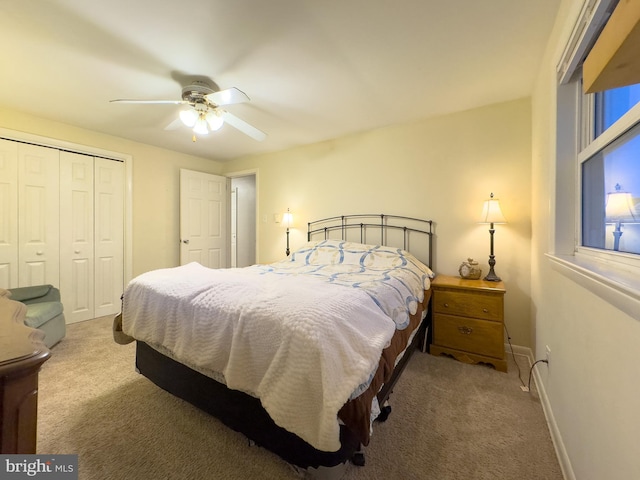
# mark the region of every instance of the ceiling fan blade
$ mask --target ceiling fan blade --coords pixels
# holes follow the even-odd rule
[[[237,129],[243,133],[258,141],[262,141],[266,139],[267,135],[260,130],[234,115],[224,110],[221,110],[221,114],[225,122]]]
[[[124,99],[116,99],[114,100],[110,100],[110,103],[118,103],[139,104],[184,104],[189,102],[182,100],[146,100]]]
[[[251,100],[245,93],[238,89],[234,87],[228,89],[215,92],[204,96],[212,103],[218,106],[240,103],[247,102]]]

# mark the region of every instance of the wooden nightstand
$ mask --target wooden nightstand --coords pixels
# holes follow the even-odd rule
[[[434,355],[447,354],[465,363],[487,363],[493,365],[497,370],[507,372],[507,366],[504,347],[504,296],[506,292],[503,282],[491,282],[480,280],[468,280],[457,277],[438,275],[432,282],[433,293],[431,306],[433,315],[433,337],[430,353]]]

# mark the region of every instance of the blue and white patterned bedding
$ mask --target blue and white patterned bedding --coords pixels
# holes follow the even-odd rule
[[[324,278],[327,282],[363,290],[367,293],[386,315],[393,319],[397,329],[402,330],[409,325],[409,316],[417,311],[417,306],[424,300],[424,291],[429,289],[430,281],[434,276],[434,272],[408,252],[398,248],[384,246],[363,244],[329,239],[311,242],[292,253],[290,257],[282,261],[253,267],[261,270],[265,273],[285,275],[310,275]]]
[[[327,240],[304,245],[285,261],[236,269],[208,269],[194,262],[183,266],[146,272],[132,280],[125,291],[123,302],[122,331],[125,336],[145,342],[162,353],[204,374],[220,380],[229,387],[260,398],[262,405],[277,424],[294,433],[319,450],[332,452],[340,448],[338,412],[347,401],[366,388],[379,364],[381,354],[397,331],[407,328],[410,315],[416,312],[433,275],[431,271],[407,252],[392,248]]]

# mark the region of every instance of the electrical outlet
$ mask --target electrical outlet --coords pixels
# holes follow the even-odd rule
[[[547,345],[546,346],[546,360],[548,365],[550,361],[551,352],[551,348]]]

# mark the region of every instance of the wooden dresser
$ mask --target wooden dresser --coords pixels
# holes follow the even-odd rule
[[[27,307],[22,303],[10,300],[5,290],[0,289],[0,454],[36,454],[38,374],[42,364],[50,357],[50,352],[42,341],[44,337],[43,332],[23,325]]]
[[[504,346],[504,296],[506,292],[503,282],[491,282],[480,280],[467,280],[457,277],[438,275],[432,283],[433,338],[430,353],[434,355],[447,354],[465,363],[485,363],[493,365],[497,370],[507,372],[507,367]]]

